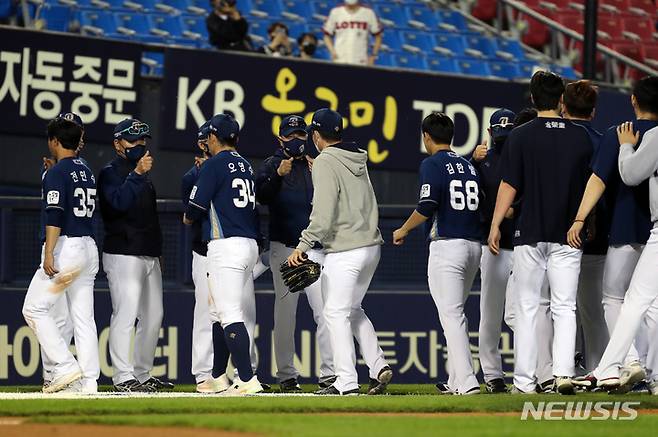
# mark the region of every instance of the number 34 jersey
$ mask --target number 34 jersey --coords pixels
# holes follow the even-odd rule
[[[96,207],[96,180],[91,170],[82,159],[75,158],[66,158],[61,160],[49,170],[45,174],[42,185],[42,205],[47,215],[57,214],[61,218],[56,221],[62,225],[60,235],[72,237],[93,236],[93,218]]]
[[[473,240],[479,240],[481,236],[481,225],[478,211],[480,195],[478,174],[470,162],[451,151],[442,150],[423,160],[420,167],[420,193],[417,211],[427,217],[431,217],[427,225],[430,240],[454,238]]]
[[[197,208],[207,213],[208,225],[203,226],[204,232],[204,241],[234,237],[240,237],[258,239],[260,235],[258,217],[256,206],[253,171],[251,165],[237,151],[222,151],[204,163],[196,184],[192,189],[189,200],[189,206]]]

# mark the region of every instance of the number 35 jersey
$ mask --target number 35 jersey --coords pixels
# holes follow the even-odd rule
[[[420,167],[420,192],[418,205],[416,209],[422,215],[431,218],[426,225],[430,240],[454,238],[473,240],[479,240],[481,236],[481,226],[478,210],[480,197],[479,178],[475,169],[469,162],[452,151],[442,150],[423,160]]]
[[[237,151],[222,151],[204,163],[196,184],[192,189],[189,200],[189,207],[197,208],[207,213],[208,222],[204,227],[204,241],[234,237],[240,237],[258,239],[260,235],[254,188],[254,180],[252,166]]]
[[[91,170],[80,158],[66,158],[61,160],[44,175],[42,186],[42,205],[46,215],[46,225],[55,226],[61,229],[60,235],[70,237],[93,236],[93,218],[96,208],[96,180]]]

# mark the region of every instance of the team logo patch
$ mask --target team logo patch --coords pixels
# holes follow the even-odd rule
[[[190,199],[193,200],[197,191],[197,186],[194,186],[191,191],[190,195]]]
[[[423,184],[421,187],[420,194],[420,198],[426,198],[430,196],[430,185],[428,184]]]
[[[59,202],[60,193],[57,191],[52,190],[54,191],[49,191],[47,194],[47,204],[58,204]]]

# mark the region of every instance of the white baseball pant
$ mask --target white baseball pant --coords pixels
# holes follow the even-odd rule
[[[611,335],[616,325],[626,292],[629,288],[632,276],[645,245],[632,244],[617,246],[609,246],[604,267],[602,299],[606,323],[608,328],[609,335]],[[634,344],[629,349],[625,362],[627,364],[636,361],[644,362],[648,348],[647,327],[645,323],[644,327],[638,330]]]
[[[294,250],[281,243],[272,241],[270,245],[270,265],[274,267],[272,271],[275,292],[274,315],[274,344],[277,369],[277,377],[281,382],[293,378],[298,378],[299,374],[294,364],[295,350],[295,333],[297,306],[300,293],[291,294],[283,282],[279,267]],[[322,296],[321,281],[320,280],[303,290],[312,310],[314,319],[317,325],[316,338],[320,354],[320,379],[334,375],[333,362],[333,353],[331,349],[331,341],[323,313],[324,302]],[[311,250],[306,253],[310,259],[323,265],[325,256],[320,250]]]
[[[55,321],[58,331],[67,345],[70,345],[73,337],[73,325],[69,313],[67,299],[60,299],[55,302],[50,311],[52,317]],[[40,347],[43,372],[43,378],[44,382],[48,382],[52,381],[52,373],[56,365],[54,361],[48,357],[46,352]]]
[[[381,249],[379,245],[375,245],[346,251],[326,254],[323,271],[320,279],[324,303],[324,315],[330,335],[335,373],[337,377],[334,387],[341,392],[352,390],[358,388],[354,339],[356,337],[362,355],[369,369],[370,378],[376,379],[380,371],[387,366],[383,351],[379,346],[376,333],[372,324],[361,305],[379,262]]]
[[[540,242],[533,245],[516,246],[514,253],[514,270],[517,301],[515,319],[515,360],[514,385],[523,392],[535,392],[537,380],[538,351],[536,334],[538,311],[540,306],[542,283],[548,278],[550,289],[550,311],[552,316],[554,332],[552,346],[553,376],[574,376],[574,362],[576,327],[575,311],[576,307],[576,298],[582,251],[559,243]]]
[[[462,393],[479,386],[478,382],[474,374],[468,331],[468,322],[464,313],[464,306],[470,292],[472,284],[478,269],[481,255],[481,245],[477,242],[461,239],[445,239],[433,241],[429,244],[428,278],[430,292],[437,308],[440,322],[446,339],[448,356],[447,364],[448,376],[448,385],[455,393]]]
[[[651,310],[651,318],[655,321],[658,310],[658,228],[654,228],[651,232],[649,239],[640,256],[615,324],[611,337],[599,364],[593,373],[598,380],[619,376],[619,369],[624,363],[635,339],[638,331],[643,327],[646,313]],[[655,372],[656,342],[652,340],[648,355],[653,374]],[[652,322],[652,332],[656,332]]]
[[[220,321],[211,297],[208,284],[208,258],[193,251],[192,276],[195,287],[195,302],[192,335],[192,363],[191,370],[197,383],[203,382],[212,376],[214,357],[212,324]],[[250,352],[253,371],[257,369],[258,361],[254,337],[256,321],[255,312],[255,294],[252,282],[243,296],[243,305],[246,327],[250,337],[251,348]]]
[[[109,345],[113,371],[112,381],[115,385],[134,379],[141,383],[150,379],[163,315],[162,275],[159,258],[151,257],[103,253],[103,267],[108,279],[113,310],[110,322]],[[135,329],[134,339],[133,362],[130,358],[130,345],[133,329]]]
[[[584,340],[584,354],[586,366],[590,371],[597,367],[604,350],[609,340],[609,336],[606,324],[602,302],[603,298],[602,292],[605,261],[606,255],[590,255],[584,254],[581,261],[581,268],[578,286],[577,304]]]
[[[495,257],[489,250],[487,246],[482,246],[482,252],[480,264],[481,274],[479,339],[479,358],[485,382],[504,377],[501,354],[499,348],[503,316],[505,311],[507,283],[510,277],[513,265],[513,251],[504,249]]]
[[[82,383],[84,392],[95,392],[97,388],[97,380],[100,374],[99,356],[97,332],[94,317],[94,297],[93,292],[95,277],[98,271],[98,250],[92,237],[67,237],[63,236],[58,239],[54,250],[55,268],[60,272],[54,279],[48,278],[41,265],[34,275],[27,292],[22,312],[27,323],[35,333],[45,354],[54,365],[50,376],[54,379],[78,370],[82,371]],[[72,320],[78,360],[73,356],[58,327],[51,310],[61,300],[65,300]],[[73,274],[73,281],[63,289],[54,288],[56,279],[66,274]]]

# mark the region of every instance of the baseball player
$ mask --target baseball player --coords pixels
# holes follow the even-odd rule
[[[409,232],[432,218],[429,228],[430,248],[428,264],[428,276],[430,292],[435,303],[445,335],[448,353],[448,387],[454,394],[469,395],[480,393],[480,387],[473,370],[467,322],[464,312],[464,306],[479,266],[481,254],[481,224],[478,210],[480,196],[479,177],[473,165],[449,149],[454,133],[454,122],[444,113],[434,113],[426,116],[422,123],[423,142],[431,156],[422,161],[420,168],[420,196],[417,208],[403,225],[393,233],[393,243],[400,246]]]
[[[573,247],[580,247],[582,242],[579,236],[584,226],[584,222],[597,204],[605,192],[606,196],[605,200],[611,215],[610,221],[609,244],[604,267],[602,291],[604,315],[610,335],[612,335],[625,294],[630,284],[633,272],[648,238],[651,227],[650,211],[646,202],[647,182],[642,182],[636,187],[630,187],[622,182],[618,168],[619,144],[616,128],[612,127],[606,132],[601,140],[598,152],[593,163],[593,172],[589,180],[574,222],[566,237]],[[658,126],[658,77],[646,77],[636,82],[632,91],[631,101],[637,120],[635,126],[639,130],[640,140],[645,132]],[[643,379],[645,372],[642,361],[648,348],[647,330],[646,326],[639,330],[635,344],[630,349],[625,361],[625,375],[633,379]]]
[[[503,172],[503,180],[500,185],[489,237],[489,249],[496,255],[500,252],[501,224],[517,194],[524,198],[515,233],[514,265],[516,308],[514,333],[515,347],[514,392],[533,393],[536,388],[537,347],[535,333],[542,284],[547,276],[551,290],[550,309],[553,320],[553,372],[558,393],[574,394],[573,386],[576,322],[575,318],[576,296],[582,251],[566,244],[566,233],[576,212],[579,200],[585,189],[593,147],[585,129],[561,118],[559,114],[561,96],[564,90],[562,78],[552,73],[540,71],[533,75],[530,86],[531,95],[538,112],[538,118],[513,130],[508,137],[509,160]],[[556,171],[560,178],[555,178]]]
[[[383,241],[378,226],[378,207],[367,169],[367,152],[361,149],[354,143],[342,141],[343,118],[335,111],[324,108],[315,112],[307,131],[320,154],[314,161],[312,173],[314,192],[309,225],[302,232],[297,246],[288,259],[289,265],[299,265],[316,243],[320,243],[326,253],[321,280],[322,294],[324,298],[324,315],[330,334],[336,380],[332,385],[314,392],[320,395],[349,395],[360,393],[357,378],[354,336],[358,342],[361,353],[369,369],[370,382],[368,394],[374,395],[383,393],[394,375],[378,343],[374,327],[362,308],[361,304],[379,262],[381,245]]]
[[[383,27],[373,10],[369,7],[360,4],[359,0],[346,0],[345,4],[334,7],[330,12],[326,21],[322,27],[325,34],[324,41],[334,61],[342,63],[368,65],[373,65],[378,55],[381,46]],[[375,38],[371,56],[368,49],[370,34]]]
[[[499,256],[493,256],[489,250],[482,250],[480,265],[481,269],[480,316],[479,331],[479,357],[484,377],[486,390],[491,393],[507,392],[502,365],[502,360],[499,348],[501,328],[506,302],[507,283],[512,271],[513,261],[513,239],[514,227],[513,218],[504,218],[501,228],[501,250]],[[489,230],[497,192],[500,184],[502,167],[501,158],[506,139],[514,126],[515,113],[507,109],[500,109],[491,115],[489,131],[492,146],[487,150],[486,143],[476,148],[472,160],[480,179],[480,185],[483,195],[483,202],[479,208],[484,230]]]
[[[156,208],[156,193],[148,174],[152,168],[153,158],[146,149],[146,138],[151,138],[149,125],[135,119],[125,119],[115,126],[113,143],[117,157],[102,169],[99,178],[100,203],[105,232],[103,251],[103,266],[108,279],[113,309],[110,324],[109,347],[113,370],[114,389],[121,392],[154,391],[173,388],[173,384],[156,378],[151,375],[163,314],[161,265],[159,258],[162,253],[162,236]],[[133,360],[130,359],[130,341],[136,319]]]
[[[634,132],[632,123],[627,122],[617,127],[618,141],[621,145],[619,152],[618,166],[621,180],[629,186],[636,186],[649,179],[649,188],[652,228],[647,242],[638,261],[609,342],[598,366],[587,379],[590,384],[602,387],[611,387],[630,385],[641,380],[645,376],[640,374],[623,376],[620,371],[646,315],[651,311],[655,329],[655,317],[658,307],[658,240],[658,129],[654,128],[645,132],[640,146],[635,150],[640,137],[640,132]],[[649,356],[655,365],[656,343],[654,339],[649,346]],[[653,394],[658,394],[658,385],[654,379],[650,386]],[[654,103],[650,108],[658,111],[658,107]],[[654,366],[652,377],[658,376]]]
[[[610,226],[609,213],[604,200],[600,199],[596,206],[594,217],[589,218],[588,236],[583,246],[583,252],[577,299],[578,317],[581,323],[584,342],[585,358],[585,367],[591,371],[597,366],[609,339],[603,311],[602,300],[603,274],[606,254],[608,246],[608,235]],[[592,142],[595,157],[598,152],[602,134],[593,128],[591,124],[597,100],[597,89],[588,80],[580,80],[566,85],[563,97],[563,117],[570,120],[586,129]]]
[[[204,163],[197,182],[191,191],[183,222],[189,225],[205,218],[207,222],[205,239],[208,243],[207,258],[208,283],[211,299],[223,329],[227,345],[239,374],[226,394],[251,394],[263,391],[261,384],[253,372],[250,354],[250,335],[245,325],[244,295],[253,292],[253,270],[258,260],[258,241],[260,237],[254,190],[253,168],[236,150],[238,140],[239,126],[233,117],[219,113],[212,118],[209,127],[208,148],[212,157]]]
[[[45,211],[45,240],[42,252],[42,263],[32,279],[26,295],[22,312],[27,323],[33,330],[45,355],[52,365],[50,373],[51,382],[42,389],[46,393],[59,392],[80,381],[77,390],[87,393],[97,392],[97,382],[100,372],[97,335],[93,309],[93,287],[98,268],[98,250],[93,239],[93,219],[96,203],[96,182],[92,171],[76,155],[82,133],[81,126],[61,116],[49,122],[47,129],[49,151],[57,162],[45,175],[42,186],[42,207]],[[53,307],[61,300],[66,302],[73,323],[78,360],[72,355],[52,312]]]
[[[284,117],[281,123],[278,138],[280,146],[274,155],[264,161],[256,176],[256,197],[261,204],[268,205],[270,213],[269,229],[270,251],[270,265],[279,266],[287,259],[297,244],[302,231],[308,226],[312,206],[313,186],[311,175],[312,159],[306,154],[307,126],[302,117],[295,115]],[[297,381],[299,374],[294,365],[295,349],[295,324],[299,293],[290,294],[284,283],[279,269],[275,267],[272,271],[276,297],[274,307],[274,348],[277,367],[277,374],[282,392],[302,391]],[[316,282],[304,290],[317,325],[316,337],[321,358],[319,385],[321,389],[327,387],[335,381],[332,358],[331,342],[323,314],[323,301],[320,280]],[[322,264],[324,255],[318,242],[307,253],[310,259]]]

